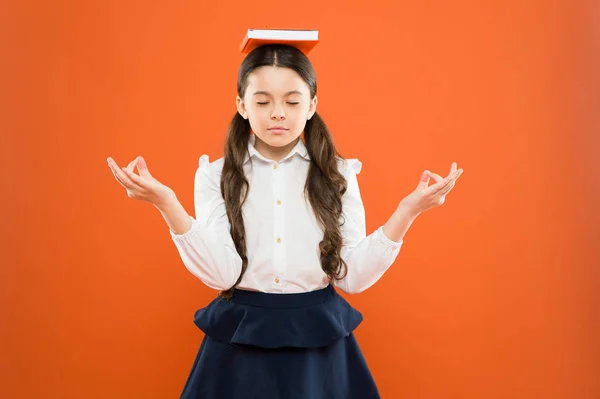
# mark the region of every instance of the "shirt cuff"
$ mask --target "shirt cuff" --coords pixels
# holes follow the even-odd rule
[[[190,228],[187,232],[180,234],[178,234],[174,233],[170,228],[169,230],[170,234],[173,239],[181,241],[186,239],[187,238],[192,235],[192,233],[195,229],[196,226],[199,222],[191,216],[189,216],[192,221],[192,224]]]
[[[396,248],[400,247],[403,243],[403,239],[402,239],[398,242],[394,241],[387,237],[383,231],[383,225],[376,230],[376,238],[382,243],[391,247]]]

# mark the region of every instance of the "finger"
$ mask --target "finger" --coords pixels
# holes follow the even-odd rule
[[[447,177],[447,178],[450,182],[452,186],[453,185],[461,174],[462,173],[462,169],[460,170],[456,170]]]
[[[110,164],[109,166],[113,175],[120,185],[122,185],[124,188],[129,189],[126,185],[118,176],[116,172]]]
[[[418,184],[417,189],[423,189],[427,188],[430,180],[430,172],[426,170],[422,174],[420,180]]]
[[[452,181],[449,176],[434,184],[426,189],[423,194],[426,195],[437,195],[449,185],[453,182]]]
[[[459,169],[455,171],[454,172],[451,178],[454,182],[462,175],[463,171],[463,169]]]
[[[456,181],[460,176],[462,173],[462,169],[455,171],[450,180],[451,183],[445,187],[436,194],[440,195],[447,195],[452,189],[455,185]]]
[[[445,178],[433,185],[427,188],[427,190],[422,194],[427,195],[433,195],[431,196],[440,195],[444,195],[452,189],[457,178],[461,175],[463,170],[459,169]]]
[[[146,187],[146,183],[143,178],[139,176],[132,171],[127,168],[123,170],[129,179],[141,189]]]
[[[462,174],[464,170],[462,168],[460,169],[459,169],[456,171],[457,175],[456,174],[455,180],[457,180]]]
[[[135,174],[127,168],[123,168],[118,171],[119,175],[119,178],[127,184],[131,189],[138,190],[138,191],[142,190],[142,187],[133,180]]]
[[[127,187],[126,183],[119,177],[119,173],[120,169],[116,163],[111,159],[113,158],[108,158],[107,161],[109,167],[115,178],[120,184],[126,188],[130,188],[131,187]]]
[[[144,158],[140,156],[139,161],[137,166],[140,176],[147,178],[152,178],[152,176],[147,166],[146,162]]]
[[[126,169],[132,172],[133,172],[134,169],[138,162],[138,158],[140,157],[136,157],[133,161],[129,163]]]
[[[115,177],[125,188],[132,190],[140,190],[141,188],[136,184],[125,174],[124,169],[119,168],[117,164],[111,159],[108,162]]]
[[[442,181],[443,179],[440,175],[430,172],[431,177],[433,178],[436,183],[438,183]]]
[[[113,171],[114,176],[121,185],[128,190],[134,190],[139,189],[133,182],[126,177],[122,169],[117,168],[117,169]]]
[[[449,175],[452,175],[457,169],[457,163],[455,162],[454,161],[451,165],[451,166],[450,170]]]
[[[445,196],[451,191],[455,184],[455,182],[453,179],[450,184],[446,185],[443,189],[436,193],[436,195],[444,197]]]

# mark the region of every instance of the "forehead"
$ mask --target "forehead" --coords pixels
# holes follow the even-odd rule
[[[297,72],[289,68],[269,66],[265,66],[255,69],[248,77],[248,81],[247,94],[252,95],[257,91],[264,91],[276,96],[283,95],[288,92],[297,90],[303,93],[308,93],[309,89],[307,85]]]

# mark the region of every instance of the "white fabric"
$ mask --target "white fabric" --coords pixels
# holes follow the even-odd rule
[[[303,191],[311,159],[301,138],[289,154],[279,162],[266,159],[254,148],[255,136],[252,134],[244,169],[250,185],[249,194],[243,210],[247,246],[248,268],[238,288],[271,293],[292,293],[307,292],[323,288],[330,282],[321,267],[318,246],[323,237],[323,232]],[[170,233],[186,268],[208,286],[217,290],[228,290],[239,277],[242,263],[230,234],[230,225],[227,217],[225,204],[220,191],[220,179],[224,157],[210,163],[208,155],[201,155],[195,178],[195,218],[189,231],[183,234]],[[344,241],[342,256],[349,270],[345,279],[330,281],[347,293],[358,293],[372,286],[392,264],[399,253],[402,242],[394,242],[384,235],[382,225],[367,237],[364,209],[357,180],[362,164],[358,159],[339,160],[339,170],[347,179],[348,187],[343,197],[343,223],[341,230]]]

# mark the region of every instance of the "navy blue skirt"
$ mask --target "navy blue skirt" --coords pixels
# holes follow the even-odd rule
[[[338,294],[332,285],[323,289],[307,293],[275,294],[236,290],[230,302],[217,297],[206,307],[196,311],[195,323],[205,334],[181,397],[184,399],[369,399],[381,397],[352,331],[362,322],[362,315]]]

